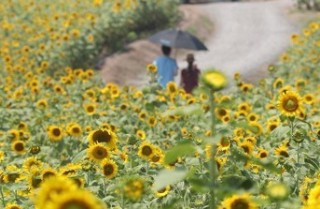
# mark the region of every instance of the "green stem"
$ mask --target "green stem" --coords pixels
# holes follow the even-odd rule
[[[0,194],[1,192],[1,196],[3,207],[5,207],[5,203],[3,191],[3,187],[1,185]]]
[[[211,147],[211,158],[209,162],[209,166],[210,184],[210,207],[208,208],[212,209],[216,209],[216,204],[215,189],[214,191],[216,179],[217,173],[217,167],[215,162],[216,148],[215,144],[212,144]],[[214,100],[214,92],[215,91],[211,90],[209,95],[211,112],[211,129],[212,135],[215,134],[215,124],[214,107],[215,109]]]

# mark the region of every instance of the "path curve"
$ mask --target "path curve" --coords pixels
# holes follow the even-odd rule
[[[248,0],[250,1],[226,2],[219,2],[200,4],[183,5],[179,8],[185,13],[185,17],[179,26],[183,29],[197,25],[199,29],[199,37],[205,38],[205,43],[209,50],[208,52],[202,52],[188,51],[195,54],[196,63],[201,70],[212,68],[218,69],[224,72],[228,77],[231,84],[234,73],[239,72],[242,76],[243,80],[253,83],[257,83],[260,79],[268,76],[267,66],[277,61],[280,54],[286,50],[290,45],[290,35],[293,33],[299,33],[306,22],[314,16],[295,11],[294,0]],[[139,40],[127,45],[128,51],[123,53],[115,54],[106,58],[101,69],[101,75],[105,83],[112,82],[121,85],[131,85],[141,87],[148,85],[148,78],[146,74],[145,66],[150,63],[160,54],[160,47],[146,40]],[[186,66],[185,55],[187,51],[179,50],[176,58],[180,69]],[[205,25],[198,22],[204,16],[208,17],[213,22],[214,28],[212,34]],[[176,83],[180,83],[180,76],[177,76]]]
[[[276,61],[279,55],[286,50],[290,43],[290,35],[295,32],[299,32],[302,27],[289,18],[287,13],[293,6],[293,0],[274,0],[270,1],[227,2],[223,2],[197,5],[198,9],[203,10],[214,23],[214,33],[208,40],[206,44],[209,49],[209,52],[195,52],[196,62],[200,69],[216,68],[222,70],[231,79],[235,72],[239,72],[245,80],[252,82],[256,82],[267,75],[267,66]],[[181,67],[186,65],[186,63],[179,61],[179,66]],[[178,60],[184,59],[178,56]]]

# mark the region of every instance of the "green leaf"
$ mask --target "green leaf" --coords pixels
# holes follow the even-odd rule
[[[197,104],[193,104],[191,105],[179,107],[173,110],[169,110],[163,113],[163,115],[164,117],[172,115],[199,115],[203,114],[203,110],[201,106],[202,105]]]
[[[86,157],[87,149],[86,149],[84,150],[83,150],[74,156],[74,157],[72,161],[73,162],[77,162],[83,159],[84,159],[85,155]]]
[[[167,186],[168,185],[172,185],[184,179],[187,175],[187,170],[183,169],[181,170],[177,170],[177,169],[175,170],[163,170],[155,177],[154,186],[155,190],[157,191]]]
[[[311,165],[316,169],[318,170],[320,167],[320,165],[317,159],[316,158],[312,158],[310,157],[305,155],[305,163],[307,163]]]
[[[191,185],[193,190],[195,190],[197,192],[201,193],[205,193],[209,192],[210,188],[209,189],[208,181],[207,179],[195,178],[190,178],[192,179],[188,179],[188,181]]]
[[[165,159],[165,163],[169,164],[174,162],[179,158],[177,157],[189,156],[194,154],[196,150],[194,145],[190,142],[186,141],[188,142],[183,142],[179,144],[178,144],[166,153]]]

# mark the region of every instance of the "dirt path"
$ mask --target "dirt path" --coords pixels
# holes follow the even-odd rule
[[[207,33],[208,30],[200,31],[199,36],[207,39],[206,44],[209,49],[209,52],[194,52],[198,66],[202,70],[214,67],[225,72],[227,76],[231,78],[235,72],[240,72],[244,79],[251,82],[255,82],[267,75],[266,67],[277,60],[278,56],[289,46],[289,38],[292,33],[300,31],[303,25],[299,19],[298,15],[293,11],[294,6],[292,0],[273,0],[269,1],[224,2],[219,2],[204,4],[196,4],[184,6],[182,8],[188,21],[182,22],[182,28],[189,28],[199,23],[193,21],[200,15],[204,15],[214,22],[214,33]],[[145,66],[149,63],[160,53],[158,46],[151,44],[147,41],[142,40],[132,44],[128,53],[121,54],[108,58],[102,72],[102,76],[106,82],[115,82],[122,85],[130,85],[141,86],[146,84]],[[180,50],[177,58],[180,68],[185,66],[184,59]],[[202,17],[201,21],[206,21]],[[179,82],[179,77],[175,80]]]
[[[236,71],[243,75],[244,79],[253,82],[255,82],[267,75],[267,66],[276,60],[280,53],[284,52],[289,45],[289,38],[292,33],[300,31],[301,25],[295,23],[288,13],[293,7],[293,0],[274,0],[270,1],[227,2],[214,3],[206,5],[198,5],[198,8],[206,12],[215,25],[215,31],[207,43],[210,52],[199,52],[195,53],[198,65],[200,69],[206,69],[214,67],[225,72],[227,76],[232,77]]]

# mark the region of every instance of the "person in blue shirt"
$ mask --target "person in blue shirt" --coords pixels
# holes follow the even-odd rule
[[[170,47],[163,45],[162,48],[163,55],[156,58],[156,60],[152,63],[155,64],[157,67],[157,75],[159,84],[164,88],[166,88],[167,83],[171,81],[174,81],[174,78],[177,74],[178,70],[178,66],[176,60],[170,57],[171,51],[171,47]]]

